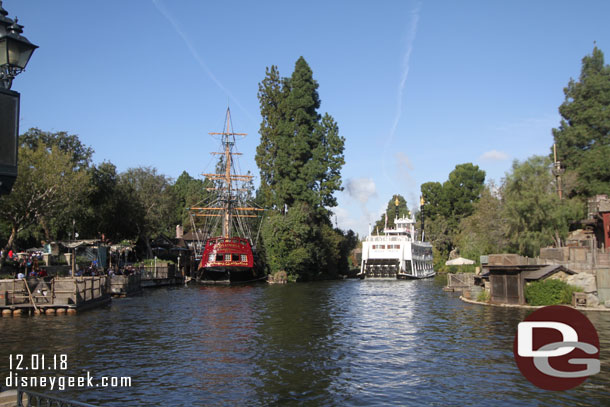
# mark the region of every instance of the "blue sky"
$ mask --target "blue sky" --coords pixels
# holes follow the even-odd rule
[[[24,36],[41,47],[34,53],[27,70],[14,81],[12,88],[22,94],[20,131],[33,127],[76,134],[95,150],[94,162],[112,161],[121,171],[131,167],[150,166],[175,179],[185,170],[194,177],[214,168],[210,152],[217,148],[217,141],[207,134],[222,129],[227,102],[231,107],[235,130],[250,135],[240,143],[241,169],[258,174],[254,159],[260,121],[257,90],[268,66],[277,65],[282,76],[289,76],[299,55],[308,61],[320,86],[321,110],[334,116],[346,141],[343,192],[338,193],[337,222],[340,227],[366,233],[369,223],[377,220],[393,193],[403,194],[412,208],[417,205],[420,184],[430,181],[443,182],[457,164],[471,162],[485,170],[488,178],[500,182],[514,159],[522,160],[534,154],[548,154],[552,143],[551,129],[559,124],[558,106],[564,101],[563,89],[571,78],[578,78],[582,58],[593,50],[593,40],[610,60],[609,1],[305,1],[281,1],[59,0],[4,0],[4,8],[24,26]]]

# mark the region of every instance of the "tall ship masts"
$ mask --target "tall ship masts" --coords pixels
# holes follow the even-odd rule
[[[239,175],[231,173],[233,155],[240,155],[242,153],[232,152],[235,142],[235,136],[246,136],[246,133],[236,133],[232,131],[230,109],[227,107],[226,120],[226,130],[222,132],[210,132],[209,134],[213,136],[218,135],[222,137],[223,152],[212,152],[213,155],[224,155],[224,160],[225,170],[223,174],[213,173],[215,174],[201,174],[212,180],[219,181],[225,186],[221,188],[210,188],[210,190],[223,190],[223,198],[220,200],[223,202],[222,213],[223,220],[222,229],[223,236],[228,238],[231,237],[231,222],[232,214],[236,198],[233,194],[233,181],[250,181],[253,177],[249,175]],[[255,210],[258,208],[235,208],[235,210],[245,211],[248,210]],[[197,208],[205,210],[216,210],[221,208]],[[245,218],[248,215],[240,215]],[[216,217],[216,214],[211,215]]]
[[[216,184],[206,190],[216,192],[214,201],[209,205],[190,208],[190,212],[194,216],[216,219],[221,218],[222,226],[222,234],[214,236],[218,226],[218,222],[208,222],[208,229],[205,233],[205,243],[196,280],[202,283],[211,284],[229,284],[237,282],[247,282],[265,278],[261,271],[257,270],[255,247],[249,225],[243,218],[257,218],[256,212],[264,209],[245,206],[245,200],[239,194],[248,190],[240,187],[239,183],[251,181],[253,177],[249,175],[236,175],[232,170],[236,161],[233,157],[242,153],[234,152],[236,136],[246,136],[246,133],[235,133],[232,127],[230,109],[227,108],[224,130],[220,132],[210,132],[211,136],[221,136],[223,151],[211,153],[222,157],[215,173],[207,173],[201,174]]]

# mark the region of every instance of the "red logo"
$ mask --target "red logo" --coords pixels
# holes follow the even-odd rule
[[[548,306],[535,311],[519,324],[513,347],[513,351],[518,368],[527,379],[536,386],[546,390],[561,391],[570,389],[581,384],[590,376],[600,372],[599,349],[599,339],[595,328],[585,315],[575,309],[563,306]]]

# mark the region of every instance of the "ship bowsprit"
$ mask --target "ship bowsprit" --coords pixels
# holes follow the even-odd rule
[[[397,275],[400,269],[400,259],[368,259],[364,260],[362,278],[397,278]]]

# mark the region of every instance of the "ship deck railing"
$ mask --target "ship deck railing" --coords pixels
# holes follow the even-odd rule
[[[392,241],[403,241],[407,240],[405,238],[411,240],[410,236],[403,235],[401,236],[368,236],[366,239],[367,242],[373,242]]]

